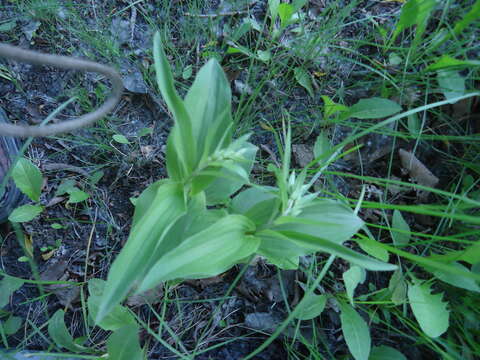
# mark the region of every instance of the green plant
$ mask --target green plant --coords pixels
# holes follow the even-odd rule
[[[15,316],[9,312],[2,310],[8,303],[10,296],[24,284],[24,280],[6,275],[0,280],[0,340],[4,347],[8,350],[9,346],[7,337],[14,334],[18,331],[22,324],[22,318]]]
[[[99,323],[121,301],[131,292],[141,293],[167,280],[208,277],[218,274],[256,254],[263,256],[271,263],[285,269],[297,269],[299,256],[320,251],[334,254],[362,267],[373,270],[393,270],[397,267],[368,257],[341,245],[363,226],[361,219],[347,206],[339,201],[318,198],[318,194],[308,192],[312,183],[305,184],[306,170],[298,174],[290,170],[290,128],[284,133],[285,143],[282,167],[269,166],[276,179],[276,188],[251,184],[248,175],[254,162],[256,147],[248,142],[249,134],[234,140],[229,85],[222,69],[216,60],[210,60],[198,73],[184,100],[179,97],[174,87],[172,75],[157,32],[154,42],[154,54],[158,86],[175,120],[175,124],[167,142],[167,167],[169,178],[158,181],[148,187],[137,200],[132,227],[128,241],[112,265],[96,319]]]
[[[299,10],[308,2],[305,0],[294,0],[291,4],[287,3],[280,2],[280,0],[269,0],[268,4],[270,19],[270,29],[272,33],[273,38],[275,39],[279,37],[285,29],[288,26],[298,22],[299,18]],[[276,19],[280,19],[278,24]]]
[[[40,204],[40,197],[43,184],[43,178],[39,168],[25,158],[19,158],[13,167],[11,175],[16,185],[34,204],[28,204],[20,206],[11,213],[8,219],[12,222],[21,223],[30,221],[40,214],[45,209]],[[67,205],[81,202],[88,199],[89,195],[77,187],[75,181],[70,179],[62,182],[56,191],[55,196],[68,195]]]

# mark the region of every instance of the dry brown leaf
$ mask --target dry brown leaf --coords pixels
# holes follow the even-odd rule
[[[52,284],[44,286],[45,288],[55,294],[61,304],[64,306],[71,308],[71,304],[75,302],[79,299],[80,292],[80,288],[78,286],[74,286],[67,284]],[[48,263],[48,267],[40,275],[40,279],[43,281],[73,281],[68,279],[68,273],[66,272],[68,267],[68,262],[65,260],[57,260],[53,259]]]
[[[59,203],[60,203],[65,200],[65,197],[59,196],[55,197],[53,197],[48,203],[45,207],[47,208],[55,205]]]
[[[399,154],[401,162],[403,168],[407,169],[411,177],[414,181],[420,185],[434,188],[438,184],[439,180],[421,161],[417,159],[415,155],[411,152],[407,151],[403,149],[399,149]],[[429,192],[423,191],[419,191],[418,193],[420,200],[425,200]]]
[[[302,168],[307,166],[314,158],[313,150],[313,146],[308,145],[304,144],[294,144],[296,145],[292,145],[292,150],[294,158],[297,164]]]
[[[399,153],[402,165],[406,169],[407,169],[410,175],[417,183],[421,185],[430,187],[434,187],[438,184],[439,180],[421,161],[417,159],[413,153],[400,148]]]
[[[41,255],[44,261],[45,261],[49,260],[55,253],[56,251],[55,249],[50,251],[49,251],[45,253],[42,253]]]
[[[58,281],[66,271],[68,266],[68,262],[65,260],[60,260],[52,259],[47,265],[46,269],[40,274],[40,279],[43,281]]]
[[[62,163],[45,163],[47,164],[43,164],[43,170],[46,171],[67,171],[74,172],[87,177],[90,175],[89,172],[82,168],[68,164]]]
[[[25,250],[30,258],[33,258],[33,240],[31,235],[25,235],[24,240],[25,238],[24,247],[25,245]]]
[[[145,158],[151,158],[154,152],[154,147],[151,145],[145,145],[147,146],[142,146],[141,145],[140,150],[142,154]]]
[[[130,306],[139,306],[147,304],[155,304],[161,301],[163,297],[164,291],[163,293],[164,284],[162,283],[154,288],[146,291],[140,294],[131,295],[127,299],[126,304]]]

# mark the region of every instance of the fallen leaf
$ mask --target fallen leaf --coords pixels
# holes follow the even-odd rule
[[[201,288],[205,288],[211,285],[217,284],[223,281],[223,277],[227,274],[225,273],[223,273],[216,276],[211,277],[202,279],[198,279],[194,280]]]
[[[281,319],[274,317],[271,313],[261,312],[257,312],[255,313],[250,313],[245,316],[245,326],[252,329],[257,330],[264,331],[268,333],[273,333],[276,329],[281,323]]]
[[[46,261],[50,259],[54,254],[56,250],[52,250],[45,253],[42,253],[41,255],[43,260]]]
[[[292,150],[296,163],[302,168],[307,166],[314,158],[313,151],[313,147],[309,145],[303,144],[295,144],[293,145],[292,146]]]
[[[140,150],[143,156],[148,159],[148,158],[152,157],[152,156],[154,152],[154,147],[151,145],[140,146]]]
[[[52,284],[44,286],[45,288],[55,294],[59,301],[63,306],[71,308],[71,304],[75,302],[79,299],[80,292],[80,288],[78,286],[74,286],[67,284]],[[40,274],[40,279],[43,281],[65,281],[69,280],[67,270],[68,266],[68,262],[62,259],[60,260],[52,259],[48,264],[47,268]]]
[[[60,196],[56,196],[52,198],[45,207],[47,208],[58,204],[64,201],[65,199],[65,197]]]
[[[130,306],[139,306],[148,304],[152,305],[158,303],[162,300],[164,292],[163,289],[164,285],[163,283],[151,289],[146,291],[142,293],[129,296],[126,301],[126,304]]]
[[[27,235],[25,236],[25,240],[24,244],[25,246],[25,250],[31,259],[32,257],[33,259],[33,240],[31,235]]]
[[[423,186],[434,187],[438,184],[439,180],[421,161],[417,159],[415,155],[411,152],[407,151],[403,149],[399,149],[399,154],[401,162],[403,168],[407,169],[412,179],[417,183]],[[419,198],[424,201],[427,195],[428,195],[428,191],[419,191]]]
[[[42,165],[42,167],[44,171],[68,171],[77,173],[84,176],[89,177],[90,173],[84,169],[79,167],[68,164],[62,163],[47,163]]]

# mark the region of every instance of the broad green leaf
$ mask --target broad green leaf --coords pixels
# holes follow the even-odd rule
[[[388,251],[383,248],[373,237],[365,226],[364,229],[369,233],[369,237],[362,236],[360,237],[354,238],[354,240],[360,247],[364,251],[369,255],[378,259],[385,262],[389,261],[389,255]]]
[[[351,305],[354,306],[353,297],[354,299],[354,292],[357,286],[365,281],[366,277],[366,270],[358,266],[352,266],[349,270],[345,271],[342,275],[346,290],[348,299],[349,299]]]
[[[290,4],[286,3],[280,3],[278,6],[278,14],[280,18],[281,23],[281,27],[283,28],[291,24],[292,22],[292,18],[295,11],[294,7]]]
[[[254,224],[245,217],[238,215],[228,215],[207,228],[182,241],[180,245],[164,255],[161,259],[157,261],[144,278],[139,287],[137,293],[149,290],[163,281],[181,278],[198,278],[215,276],[227,270],[240,260],[247,257],[256,251],[259,245],[259,239],[246,234],[254,230]]]
[[[271,20],[272,18],[272,23],[273,21],[274,23],[278,16],[278,8],[280,4],[280,0],[268,0],[268,6],[270,14]]]
[[[114,331],[107,340],[107,347],[109,359],[116,360],[143,360],[144,358],[143,352],[140,346],[139,339],[139,327],[136,325],[128,325],[120,328]]]
[[[159,190],[159,187],[168,182],[168,180],[159,180],[149,185],[141,194],[136,200],[135,205],[135,209],[132,222],[132,229],[140,220],[149,210],[152,206],[156,195]]]
[[[79,189],[76,188],[76,181],[71,179],[68,179],[61,182],[61,183],[58,187],[56,193],[55,191],[55,196],[61,196],[65,194],[70,193]]]
[[[397,269],[397,266],[379,261],[356,252],[348,248],[334,242],[317,237],[308,234],[284,230],[278,232],[288,237],[298,245],[303,248],[317,251],[321,251],[338,256],[346,260],[355,265],[360,266],[368,270],[377,271],[392,271]]]
[[[268,62],[271,60],[272,56],[271,52],[269,50],[263,51],[264,50],[259,50],[258,49],[257,54],[258,59],[264,62]]]
[[[238,180],[237,174],[233,173],[232,171],[228,171],[228,169],[216,166],[210,166],[199,173],[192,179],[191,184],[191,190],[190,194],[194,196],[204,191],[211,184],[218,178],[227,179],[234,181]]]
[[[190,64],[185,67],[182,73],[182,77],[184,80],[188,80],[192,75],[193,71],[192,65]]]
[[[314,97],[314,92],[311,79],[311,75],[302,67],[296,67],[294,70],[294,75],[297,82],[303,87],[307,90],[308,94],[312,97]]]
[[[203,194],[197,196],[189,202],[186,213],[177,220],[166,233],[162,242],[162,246],[156,254],[154,254],[154,258],[160,259],[162,256],[171,251],[182,243],[186,239],[204,230],[218,221],[226,215],[225,211],[212,209],[207,210],[204,202],[204,198]]]
[[[16,291],[24,284],[24,280],[22,279],[6,275],[0,281],[0,309],[7,305],[9,301],[10,296]]]
[[[461,288],[475,292],[480,292],[480,287],[474,279],[465,277],[453,275],[449,273],[443,272],[441,270],[437,270],[432,272],[436,277],[442,281],[447,283],[453,286]],[[467,272],[470,272],[468,268],[459,263],[452,263],[451,265],[460,269]],[[480,261],[480,258],[476,259]]]
[[[182,185],[174,183],[165,183],[156,188],[151,204],[141,217],[136,217],[136,222],[124,247],[113,263],[109,272],[108,279],[95,322],[100,322],[116,305],[122,301],[135,284],[141,280],[150,269],[150,266],[158,260],[154,255],[161,251],[163,237],[176,220],[185,213],[186,209]],[[141,211],[146,210],[142,204]]]
[[[277,226],[273,229],[278,230],[285,230],[303,233],[318,237],[340,244],[349,239],[363,226],[363,221],[348,207],[337,201],[327,199],[323,200],[318,199],[312,202],[303,208],[300,214],[296,217],[282,217],[277,220]]]
[[[444,95],[447,100],[449,100],[465,94],[466,89],[465,84],[465,78],[461,76],[458,71],[448,70],[439,70],[437,73],[437,80],[441,91]]]
[[[91,185],[95,185],[101,180],[104,175],[104,172],[101,170],[98,171],[94,173],[90,176],[89,181]]]
[[[322,313],[325,307],[327,299],[327,295],[321,295],[311,294],[308,296],[304,296],[297,306],[298,310],[295,317],[300,320],[309,320],[313,319],[318,316]]]
[[[179,129],[177,127],[173,127],[167,140],[166,153],[166,165],[169,178],[175,181],[184,181],[188,176],[185,169],[183,164],[183,160],[181,159],[177,150],[178,147],[181,146],[181,141],[179,133]]]
[[[262,225],[266,225],[272,221],[274,217],[278,214],[280,201],[277,197],[271,199],[263,201],[247,211],[244,215],[252,221],[258,226]]]
[[[395,41],[396,37],[403,31],[408,28],[417,24],[416,35],[417,38],[422,35],[431,12],[436,4],[436,0],[410,0],[404,5],[403,5],[399,21],[393,33],[390,43],[391,44]]]
[[[277,191],[276,188],[270,187],[252,187],[242,191],[232,199],[231,208],[231,212],[239,214],[245,214],[257,205],[262,202],[276,198],[275,192]]]
[[[116,134],[112,136],[113,140],[117,142],[117,143],[124,144],[130,144],[130,142],[124,135]]]
[[[84,201],[89,198],[89,194],[88,194],[83,191],[76,189],[78,190],[73,191],[70,193],[69,194],[69,198],[67,202],[67,204],[79,203],[80,202]]]
[[[73,352],[77,352],[86,351],[87,349],[75,343],[73,338],[70,334],[65,324],[64,319],[64,311],[59,308],[50,319],[48,325],[48,331],[49,335],[58,347],[64,348],[69,350]]]
[[[249,183],[249,175],[256,151],[256,147],[246,141],[251,134],[247,134],[231,143],[226,149],[219,149],[206,160],[201,162],[199,168],[191,181],[191,194],[194,195],[203,190],[218,179],[227,180],[230,182],[227,188],[228,189],[239,184],[243,185]],[[220,189],[216,188],[217,192]]]
[[[9,316],[9,318],[2,324],[0,326],[3,326],[3,329],[6,335],[12,335],[16,333],[21,327],[24,320],[20,317],[14,316]]]
[[[28,160],[24,158],[20,158],[15,165],[12,171],[12,177],[17,187],[26,195],[33,201],[39,201],[41,190],[43,183],[43,178],[41,173],[37,166],[33,164]]]
[[[89,198],[89,195],[76,187],[76,181],[69,179],[62,182],[58,187],[57,191],[55,192],[55,196],[60,196],[65,194],[69,194],[69,199],[66,204],[77,203],[83,201]],[[99,172],[101,174],[97,175],[97,179],[92,179],[98,181],[103,174],[103,172]]]
[[[214,205],[227,202],[232,194],[239,190],[245,183],[245,181],[239,180],[231,180],[232,177],[237,177],[230,170],[226,169],[221,170],[225,173],[226,177],[217,177],[205,190],[208,205]],[[251,172],[257,151],[257,147],[250,143],[246,143],[243,155],[246,161],[241,161],[240,164],[248,174]]]
[[[391,231],[391,235],[393,239],[395,245],[400,246],[405,246],[409,243],[410,239],[410,228],[408,224],[404,219],[400,211],[394,209],[392,220],[392,225],[393,229]],[[404,232],[398,232],[394,230],[397,229]]]
[[[26,222],[30,221],[38,215],[43,211],[43,207],[42,206],[34,205],[22,205],[12,211],[8,218],[9,221],[19,223]]]
[[[278,214],[279,208],[279,199],[273,192],[273,188],[265,188],[253,187],[239,193],[232,201],[231,208],[232,213],[241,214],[247,217],[257,225],[266,224],[274,218]]]
[[[375,119],[387,117],[396,114],[402,110],[401,106],[394,101],[382,98],[374,97],[373,98],[363,99],[359,100],[355,105],[351,106],[347,114],[350,117],[361,119]]]
[[[196,140],[193,135],[192,122],[184,103],[176,91],[172,74],[168,61],[164,52],[160,37],[160,33],[158,31],[154,37],[154,48],[153,53],[154,57],[157,82],[162,95],[169,109],[172,113],[175,120],[175,126],[177,130],[171,132],[170,137],[174,138],[173,142],[177,146],[173,150],[176,154],[176,159],[178,162],[178,168],[181,172],[178,174],[183,179],[190,175],[196,165],[197,153]],[[169,159],[167,157],[167,164]]]
[[[197,145],[197,162],[204,160],[218,149],[222,149],[226,147],[230,144],[233,130],[232,126],[233,121],[231,115],[231,92],[229,83],[221,66],[215,59],[211,59],[201,68],[196,77],[185,98],[185,105],[192,123],[192,132]]]
[[[380,345],[382,346],[374,347],[372,349],[368,360],[407,360],[407,359],[402,353],[395,349],[391,347],[384,345]]]
[[[432,294],[431,289],[428,283],[408,284],[408,299],[414,315],[420,326],[427,336],[434,338],[438,337],[444,333],[448,329],[449,323],[449,312],[447,309],[447,303],[442,301],[442,294]]]
[[[407,297],[407,284],[404,278],[402,271],[399,269],[393,273],[391,279],[390,277],[388,288],[391,294],[391,301],[396,305],[402,304],[406,301]]]
[[[342,331],[349,350],[355,360],[368,360],[371,347],[371,341],[369,327],[363,319],[350,305],[343,303],[340,304],[341,310],[341,314],[340,316]]]
[[[284,270],[294,270],[298,269],[299,261],[299,256],[305,255],[312,252],[301,247],[292,241],[287,237],[275,231],[269,230],[264,230],[257,233],[254,235],[260,239],[260,244],[257,250],[258,254],[265,257],[269,263],[275,265]]]
[[[315,142],[313,152],[314,150],[314,155],[315,159],[316,159],[330,153],[332,149],[332,145],[329,139],[326,134],[322,131],[318,136]]]
[[[120,305],[115,305],[111,311],[101,321],[96,324],[105,330],[116,330],[128,325],[136,324],[135,318],[130,313],[127,308]],[[101,302],[106,282],[103,280],[94,278],[89,280],[88,285],[89,295],[87,303],[90,319],[95,319],[98,313],[98,309]]]
[[[338,104],[331,100],[331,98],[325,95],[321,96],[321,97],[324,102],[324,119],[326,120],[334,114],[348,111],[349,109],[348,107],[344,105]]]
[[[454,69],[459,70],[457,69],[471,68],[476,66],[480,66],[480,60],[460,60],[452,57],[448,55],[444,55],[439,58],[436,62],[428,66],[424,71],[434,71],[448,69]]]

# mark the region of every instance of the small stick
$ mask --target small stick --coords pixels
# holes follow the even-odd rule
[[[112,110],[120,100],[123,89],[123,83],[121,78],[117,71],[111,67],[94,62],[77,58],[65,56],[46,54],[35,51],[25,50],[18,47],[0,43],[0,57],[6,58],[21,62],[29,63],[37,65],[48,65],[64,69],[70,69],[87,72],[95,72],[106,76],[112,82],[112,93],[102,106],[91,112],[81,116],[75,119],[55,124],[38,127],[36,126],[24,126],[0,123],[0,136],[29,137],[49,136],[61,133],[68,132],[90,125],[104,116]]]
[[[187,12],[184,13],[185,16],[195,17],[204,18],[212,18],[228,16],[234,16],[242,14],[246,14],[249,12],[246,10],[242,10],[244,11],[237,11],[227,12],[215,14],[194,14]]]

